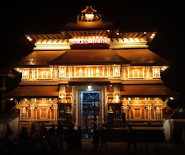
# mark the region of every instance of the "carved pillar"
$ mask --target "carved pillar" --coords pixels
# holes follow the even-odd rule
[[[125,69],[126,68],[122,67],[122,79],[126,79],[126,75],[124,74],[126,74]]]
[[[31,112],[31,116],[30,117],[31,121],[34,120],[34,111],[35,107],[33,106],[30,107]]]
[[[53,79],[53,68],[50,69],[51,79]]]
[[[131,119],[131,98],[129,96],[128,101],[128,106],[129,114],[129,118],[127,119]]]
[[[39,75],[39,71],[40,70],[36,69],[36,79],[38,79]]]
[[[105,67],[102,67],[102,75],[104,78],[105,74]]]
[[[147,102],[147,98],[145,98],[144,103],[144,119],[146,119],[146,108],[148,103]]]
[[[127,67],[128,78],[130,78],[130,67]]]
[[[149,73],[150,69],[149,67],[146,67],[146,78],[149,79],[150,77],[150,71]]]
[[[153,109],[154,113],[153,111],[154,115],[154,119],[157,119],[157,115],[156,108],[155,106]]]
[[[143,78],[145,78],[145,67],[142,68]]]
[[[74,77],[76,77],[76,67],[74,67]]]
[[[151,106],[147,106],[148,112],[148,120],[151,120]]]
[[[57,105],[55,105],[53,106],[54,110],[54,119],[56,122],[57,118]]]
[[[49,114],[49,119],[52,119],[52,113],[53,103],[50,97],[49,101],[50,105],[49,111],[50,115]]]
[[[127,114],[128,116],[128,111],[129,107],[127,106],[123,106],[122,109],[123,107],[123,111],[125,114],[125,119],[128,120]]]
[[[111,67],[109,65],[108,70],[108,77],[110,77],[111,76],[110,71]]]

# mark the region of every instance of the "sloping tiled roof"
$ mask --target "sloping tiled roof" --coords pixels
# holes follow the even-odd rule
[[[12,65],[16,67],[23,66],[48,66],[48,62],[56,58],[62,54],[66,52],[64,51],[35,51],[33,52],[20,60],[14,64]]]
[[[115,50],[119,55],[130,61],[131,61],[131,65],[160,65],[158,66],[165,65],[169,65],[169,61],[168,61],[160,56],[151,51],[147,49],[121,49],[119,50]]]
[[[6,96],[15,97],[57,97],[59,94],[58,86],[54,85],[56,86],[41,86],[38,85],[34,86],[19,86],[14,89],[6,94]]]
[[[133,85],[129,84],[131,85],[123,85],[122,88],[121,95],[126,96],[169,96],[177,94],[176,92],[163,85],[156,85],[152,84],[140,85],[137,84]]]
[[[157,65],[161,66],[170,64],[169,61],[168,61],[156,54],[147,49],[121,49],[117,50],[107,49],[81,49],[79,50],[75,49],[77,50],[57,51],[35,51],[30,54],[17,62],[17,63],[13,64],[13,66],[18,67],[34,67],[54,65],[88,65],[115,64],[123,64],[140,65],[138,66],[147,65],[145,66]]]
[[[84,50],[70,50],[66,52],[54,60],[50,62],[50,64],[55,65],[91,65],[112,64],[128,64],[131,62],[126,59],[118,55],[115,51],[111,50],[95,50],[91,49],[87,50],[88,49]]]

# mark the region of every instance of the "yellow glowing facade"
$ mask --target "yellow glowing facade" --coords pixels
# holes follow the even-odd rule
[[[173,92],[163,85],[160,74],[168,68],[169,64],[161,58],[147,49],[149,44],[157,33],[155,32],[121,32],[117,30],[99,27],[101,28],[97,30],[83,30],[86,23],[92,25],[93,22],[101,22],[100,16],[96,11],[89,7],[82,11],[82,15],[78,16],[76,25],[72,23],[66,25],[73,28],[75,26],[82,30],[74,30],[64,31],[59,34],[40,34],[36,35],[32,34],[26,36],[29,41],[33,42],[35,46],[32,53],[13,66],[17,71],[22,73],[22,80],[18,87],[11,92],[11,96],[17,96],[21,99],[17,103],[17,108],[20,109],[20,124],[23,126],[28,126],[33,122],[44,122],[50,124],[56,124],[59,120],[63,122],[67,119],[67,115],[60,117],[60,107],[63,107],[62,114],[69,114],[72,122],[75,126],[82,125],[82,101],[80,93],[86,91],[99,91],[99,114],[97,117],[97,124],[105,124],[109,122],[109,114],[114,116],[112,118],[115,123],[121,124],[123,113],[127,122],[132,123],[138,122],[145,123],[157,122],[159,123],[163,122],[163,111],[166,106],[169,99]],[[79,26],[80,22],[84,23]]]
[[[55,81],[64,80],[68,81],[73,78],[100,78],[115,79],[120,81],[121,84],[124,80],[129,80],[137,79],[141,80],[156,79],[161,79],[160,75],[162,70],[163,72],[165,67],[166,69],[166,66],[149,66],[151,67],[145,66],[131,66],[111,65],[82,65],[80,66],[76,65],[74,66],[53,66],[46,68],[15,68],[17,71],[22,73],[22,81],[32,81],[47,80],[51,80]]]

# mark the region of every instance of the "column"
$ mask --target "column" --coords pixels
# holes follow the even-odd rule
[[[30,107],[31,113],[30,119],[33,120],[34,118],[34,106],[32,106]]]
[[[150,71],[149,73],[150,69],[149,67],[146,67],[146,78],[149,79],[150,77]]]
[[[74,77],[76,77],[76,67],[74,67]]]
[[[105,67],[102,67],[102,75],[104,78],[105,74]]]
[[[106,67],[107,71],[107,77],[109,77],[109,75],[108,68],[110,67]]]
[[[125,68],[123,66],[122,68],[122,79],[126,79],[125,72]]]
[[[129,114],[129,119],[131,119],[131,98],[129,96],[128,100],[128,104]]]
[[[151,120],[151,106],[147,106],[148,110],[148,119]]]
[[[156,108],[156,107],[153,108],[154,112],[154,119],[157,119]]]
[[[108,70],[108,76],[110,79],[111,74],[110,76],[110,71],[111,67],[109,65]]]
[[[128,78],[130,78],[130,68],[128,67],[127,66]]]
[[[49,117],[50,121],[52,118],[52,109],[51,111],[53,104],[52,99],[50,97],[49,100],[50,106],[49,111],[49,115],[50,113]]]
[[[145,67],[142,68],[143,78],[145,78]]]
[[[37,80],[39,76],[39,71],[40,70],[36,69],[36,76]]]
[[[145,98],[144,103],[144,119],[146,119],[146,112],[147,102],[147,98]]]
[[[53,79],[53,68],[51,68],[50,71],[51,79]]]
[[[54,108],[54,119],[56,122],[57,118],[57,105],[55,105]]]

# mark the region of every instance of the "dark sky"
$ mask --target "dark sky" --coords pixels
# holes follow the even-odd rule
[[[76,19],[76,15],[89,4],[93,5],[95,9],[101,13],[104,19],[114,22],[123,31],[157,31],[157,35],[150,45],[149,49],[158,54],[171,61],[172,67],[166,73],[164,76],[164,81],[171,87],[180,91],[184,91],[182,83],[185,79],[182,71],[184,63],[183,56],[183,38],[184,28],[183,20],[184,22],[183,10],[184,10],[182,1],[166,1],[166,3],[155,0],[142,1],[122,0],[119,1],[115,0],[110,1],[100,0],[93,1],[77,0],[73,1],[69,0],[65,2],[63,0],[57,1],[54,0],[50,1],[40,1],[33,0],[29,1],[7,1],[1,5],[3,9],[1,9],[1,39],[3,40],[1,43],[1,61],[0,63],[1,67],[8,66],[12,63],[23,57],[32,51],[33,46],[24,37],[24,35],[30,33],[56,33],[63,29],[64,25],[69,22]]]

